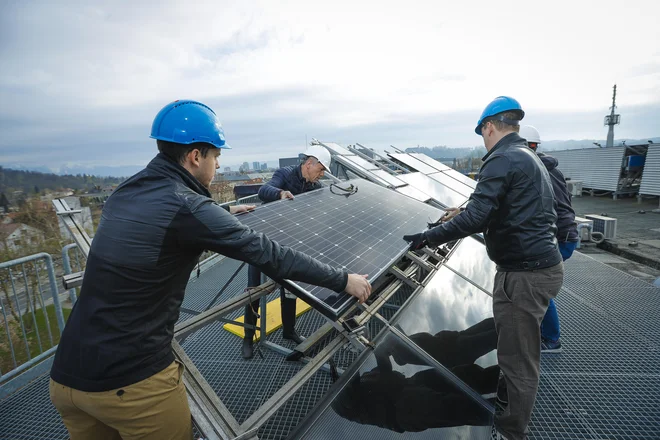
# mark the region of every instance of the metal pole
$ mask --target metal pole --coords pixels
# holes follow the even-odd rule
[[[324,171],[324,176],[330,178],[335,183],[342,183],[342,181],[338,178],[328,171]]]
[[[405,172],[410,172],[409,170],[394,162],[390,159],[374,151],[372,152],[384,161],[393,166]],[[357,144],[358,145],[362,146],[363,145]]]
[[[21,264],[25,286],[25,290],[27,298],[28,303],[28,307],[32,315],[35,333],[36,334],[40,353],[43,353],[43,349],[40,336],[34,308],[35,308],[35,304],[32,303],[30,296],[30,291],[25,266],[24,264]]]
[[[411,172],[409,168],[402,167],[398,165],[396,165],[400,168],[404,170],[409,173]],[[391,154],[386,150],[384,150],[386,154]],[[404,153],[398,153],[401,154],[406,154]]]
[[[58,325],[61,335],[64,329],[65,325],[62,309],[59,300],[59,295],[52,258],[48,253],[41,253],[37,256],[43,257],[46,261],[46,266],[48,271],[49,281],[51,288],[51,294],[53,299],[53,303],[55,308]]]
[[[11,281],[12,289],[16,303],[16,306],[18,310],[19,318],[26,350],[28,359],[29,361],[31,358],[31,354],[24,325],[21,308],[19,300],[17,295],[12,273],[11,269],[9,269],[10,281]]]
[[[262,296],[260,299],[260,309],[261,313],[260,322],[259,335],[260,343],[264,341],[266,337],[266,332],[267,310],[267,296]],[[283,293],[280,289],[280,296]]]
[[[44,301],[43,296],[43,289],[40,281],[40,277],[38,267],[38,265],[35,265],[37,275],[37,279],[39,290],[39,296],[41,308],[43,313],[50,341],[50,345],[53,346],[54,344],[47,311]]]
[[[8,325],[7,317],[4,305],[4,303],[1,296],[0,297],[0,308],[2,311],[3,316],[5,325],[5,328],[9,344],[10,352],[11,354],[14,367],[15,368],[17,367],[17,363],[16,361],[13,343],[11,338],[10,329]]]
[[[73,273],[68,252],[69,249],[76,248],[77,244],[73,243],[67,245],[63,247],[61,252],[62,254],[62,258],[65,274],[69,274]],[[71,288],[73,289],[69,289],[69,297],[72,304],[74,304],[77,300],[76,288]]]
[[[174,333],[177,338],[184,338],[193,331],[209,323],[214,321],[217,317],[221,317],[241,308],[264,295],[268,295],[279,285],[272,280],[259,286],[249,289],[245,292],[229,299],[198,315],[193,318],[187,320],[180,323],[175,326]]]
[[[0,378],[0,381],[4,382],[18,375],[22,372],[27,370],[55,353],[57,349],[57,345],[50,348],[44,352],[33,358],[27,362],[15,368]],[[16,365],[16,363],[13,364]]]
[[[394,174],[395,174],[391,169],[382,164],[381,164],[372,158],[354,148],[349,145],[349,146],[346,147],[350,150],[349,151],[353,152],[360,157],[370,162],[375,164],[375,165],[389,173]]]

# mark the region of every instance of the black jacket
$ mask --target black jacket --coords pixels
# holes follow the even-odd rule
[[[424,237],[430,244],[437,245],[483,231],[489,257],[503,270],[532,270],[554,266],[562,261],[557,245],[555,224],[557,217],[554,208],[554,200],[550,176],[540,160],[517,133],[511,133],[500,140],[483,158],[484,162],[480,170],[476,187],[465,210],[450,221],[425,232]]]
[[[309,182],[302,177],[301,165],[296,166],[290,166],[278,169],[274,174],[271,180],[260,188],[258,195],[261,200],[265,203],[280,200],[280,191],[290,191],[293,195],[297,195],[306,192],[321,188],[322,184],[319,182]]]
[[[558,168],[558,159],[541,153],[537,153],[549,173],[556,202],[555,210],[558,218],[556,222],[557,228],[557,238],[559,242],[574,241],[578,241],[577,224],[575,221],[575,212],[572,207],[571,200],[571,196],[568,190],[564,176]]]
[[[275,242],[245,226],[211,199],[208,190],[183,168],[159,153],[145,169],[121,184],[106,202],[99,227],[92,242],[80,296],[71,313],[59,344],[50,376],[58,383],[86,392],[106,391],[136,383],[162,370],[174,360],[171,345],[174,328],[190,274],[203,250],[211,250],[254,265],[273,279],[293,279],[324,287],[340,292],[346,287],[348,274]]]

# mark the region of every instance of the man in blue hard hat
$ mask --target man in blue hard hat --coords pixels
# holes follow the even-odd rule
[[[181,100],[168,104],[156,115],[150,136],[156,140],[160,152],[144,169],[121,184],[105,203],[100,223],[90,249],[80,296],[72,311],[59,343],[51,371],[50,398],[60,414],[72,440],[95,439],[188,440],[192,438],[191,415],[182,379],[183,365],[176,360],[170,345],[190,274],[204,250],[211,250],[254,265],[275,280],[292,279],[351,294],[363,302],[372,290],[365,277],[328,266],[307,255],[281,245],[243,225],[230,213],[248,209],[243,207],[224,209],[211,198],[208,188],[217,169],[220,152],[228,148],[222,127],[214,111],[200,102]]]
[[[331,155],[325,147],[318,145],[310,145],[303,154],[305,161],[298,165],[280,168],[274,174],[271,180],[262,186],[257,194],[263,203],[267,203],[285,199],[294,199],[295,195],[319,189],[323,186],[319,181],[329,169],[331,160]],[[297,297],[293,294],[287,292],[285,288],[280,287],[280,299],[282,326],[282,337],[297,344],[304,341],[295,329]],[[243,358],[248,359],[252,358],[254,352],[253,347],[255,331],[254,327],[245,327],[245,331],[241,351]],[[245,306],[244,323],[255,327],[257,321],[257,311],[259,307],[259,299]],[[261,282],[261,271],[253,265],[248,268],[248,288],[258,286]]]
[[[495,424],[500,433],[509,439],[525,439],[535,400],[539,378],[541,338],[540,325],[550,300],[557,295],[563,280],[563,266],[556,239],[556,216],[551,182],[547,171],[539,159],[518,134],[524,112],[517,100],[502,95],[489,103],[478,120],[475,132],[483,138],[487,153],[484,157],[477,185],[464,211],[454,211],[453,218],[429,230],[403,237],[411,243],[411,249],[419,249],[427,245],[435,246],[477,233],[483,233],[489,257],[497,264],[493,293],[493,311],[498,337],[498,361],[509,398],[498,396],[506,405],[495,413]]]

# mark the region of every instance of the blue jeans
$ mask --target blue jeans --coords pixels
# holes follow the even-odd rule
[[[547,310],[541,324],[541,334],[543,339],[555,342],[560,339],[560,324],[556,306],[554,300],[551,299]],[[577,246],[577,242],[558,242],[559,250],[564,261],[570,258]]]

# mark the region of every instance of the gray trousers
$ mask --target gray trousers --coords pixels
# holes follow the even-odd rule
[[[540,373],[540,349],[541,341],[540,324],[546,312],[550,300],[557,295],[562,285],[564,272],[563,263],[541,270],[513,272],[498,271],[495,276],[493,296],[493,310],[498,339],[497,350],[498,362],[506,381],[508,396],[508,405],[504,410],[495,413],[495,423],[499,431],[510,440],[523,440],[527,438],[527,426],[530,420],[536,397]]]

